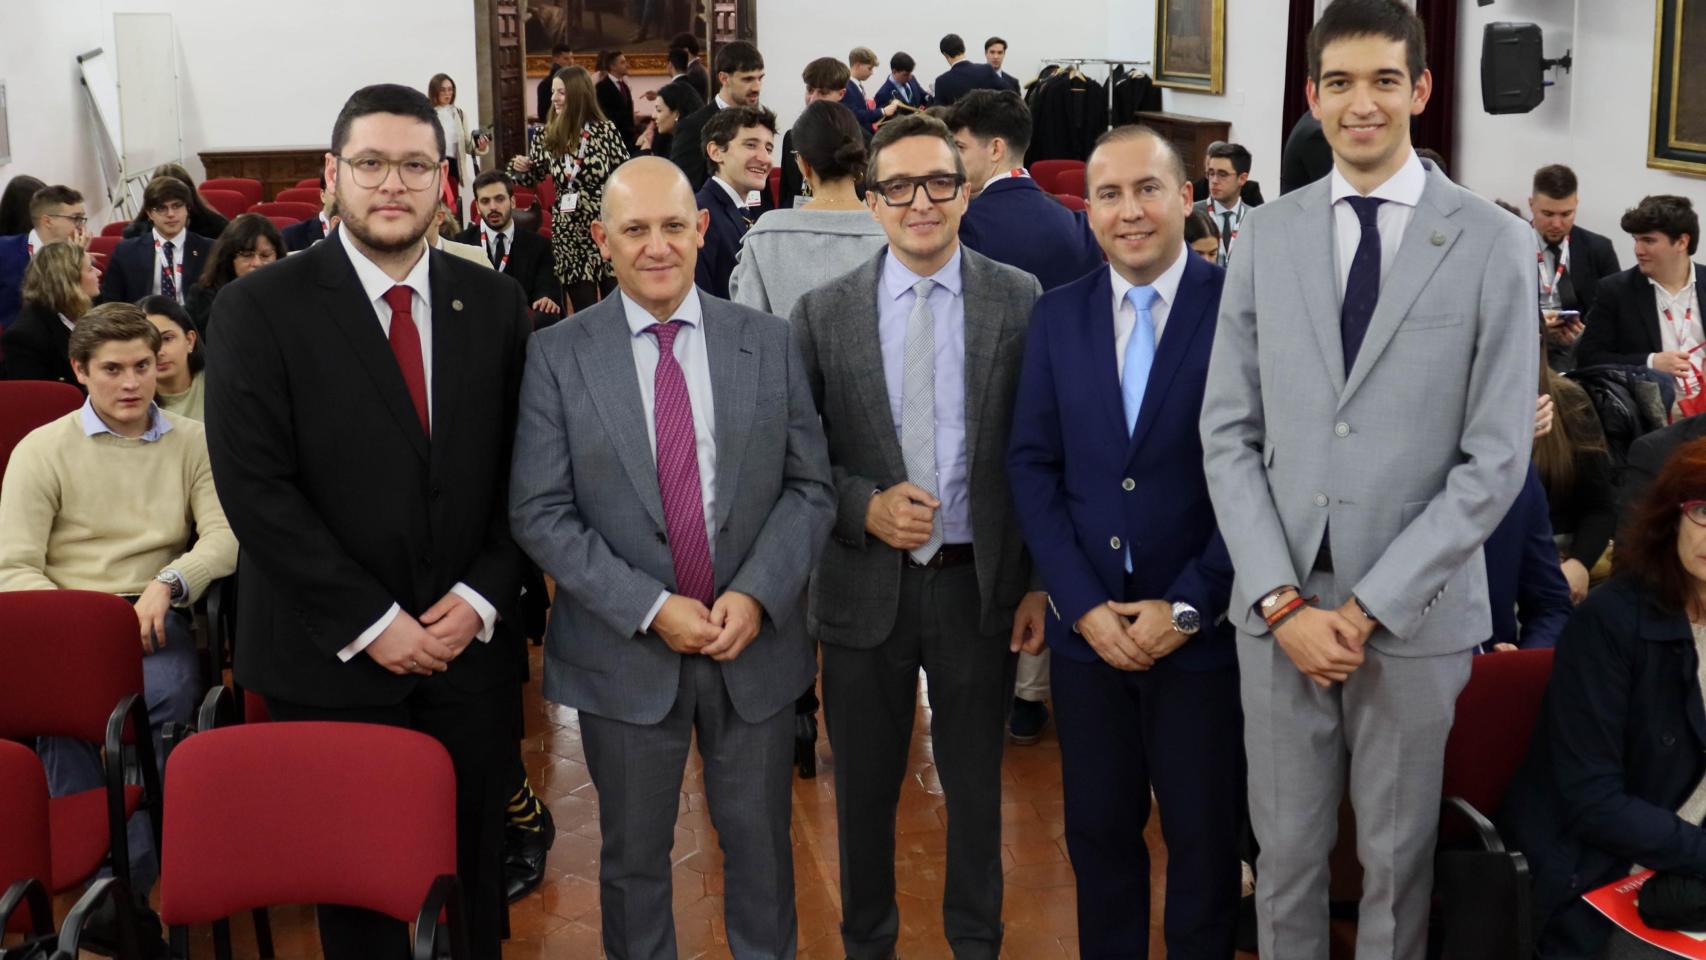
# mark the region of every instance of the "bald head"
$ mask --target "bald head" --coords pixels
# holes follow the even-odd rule
[[[618,222],[619,215],[629,208],[635,197],[667,199],[691,216],[698,206],[690,181],[678,166],[663,157],[646,156],[629,160],[617,168],[606,180],[599,219],[608,227]]]

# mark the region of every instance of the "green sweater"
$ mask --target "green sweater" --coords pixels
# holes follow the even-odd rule
[[[235,570],[238,548],[215,492],[203,424],[162,411],[173,427],[155,442],[124,438],[108,433],[86,435],[79,410],[30,432],[15,448],[0,486],[0,590],[78,589],[137,596],[163,569],[174,568],[184,577],[192,603],[216,580]],[[193,533],[198,537],[193,550],[184,551]]]

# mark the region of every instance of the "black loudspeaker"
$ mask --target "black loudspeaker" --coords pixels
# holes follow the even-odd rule
[[[1544,99],[1544,71],[1546,64],[1543,54],[1541,29],[1537,24],[1497,22],[1487,24],[1484,29],[1481,68],[1482,99],[1485,111],[1490,114],[1526,113],[1536,108]]]

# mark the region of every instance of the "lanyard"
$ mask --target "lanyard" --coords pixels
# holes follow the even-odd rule
[[[1544,248],[1537,250],[1537,262],[1541,287],[1540,292],[1542,297],[1551,295],[1567,270],[1570,256],[1570,248],[1567,236],[1560,246],[1561,250],[1555,270],[1549,284],[1546,278],[1546,270],[1544,262]]]
[[[485,247],[489,258],[493,243],[505,234],[492,234],[485,226],[481,226],[485,241]],[[496,267],[499,273],[505,272],[512,250],[512,244],[506,240],[504,255]]]
[[[173,257],[174,279],[181,293],[182,287],[183,264],[182,259],[182,245],[174,242],[174,253],[179,255]],[[161,240],[157,239],[153,242],[156,253],[157,264],[161,255],[162,245]]]
[[[1673,311],[1674,307],[1683,297],[1679,295],[1661,311],[1666,323],[1670,325],[1677,341],[1678,349],[1686,353],[1690,353],[1699,348],[1699,344],[1690,347],[1689,327],[1693,319],[1693,304],[1686,307],[1680,323],[1676,321]],[[1682,383],[1682,394],[1684,398],[1691,398],[1700,393],[1701,387],[1700,368],[1690,359],[1690,370],[1688,374],[1677,379]]]
[[[562,193],[571,192],[579,173],[583,168],[582,160],[585,155],[590,139],[590,127],[584,124],[580,136],[580,142],[575,153],[571,156],[566,156],[567,170],[567,176]]]

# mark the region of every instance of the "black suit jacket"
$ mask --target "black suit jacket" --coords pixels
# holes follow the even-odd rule
[[[1008,88],[999,75],[986,64],[962,60],[953,65],[936,79],[933,92],[933,105],[947,106],[971,91],[977,89],[1004,90]]]
[[[1330,173],[1333,165],[1331,148],[1326,141],[1320,121],[1306,112],[1297,121],[1289,133],[1282,150],[1280,182],[1280,195],[1285,194],[1314,182]]]
[[[517,280],[523,287],[529,304],[542,298],[549,298],[561,304],[563,297],[562,286],[555,273],[550,243],[536,232],[524,230],[518,224],[507,252],[507,262],[502,265],[501,272]],[[486,249],[489,257],[490,253],[483,239],[479,223],[473,223],[454,238],[460,242]]]
[[[139,236],[123,240],[113,249],[101,280],[101,302],[116,302],[133,303],[149,295],[153,288],[154,258],[153,234],[152,230]],[[199,280],[214,241],[186,230],[178,237],[182,248],[177,252],[183,267],[180,281],[184,292]]]
[[[1259,182],[1248,179],[1240,189],[1240,198],[1245,205],[1249,207],[1261,206],[1264,202],[1263,196]],[[1193,183],[1193,197],[1195,202],[1200,202],[1210,197],[1207,178],[1197,178]]]
[[[613,78],[605,77],[596,84],[596,97],[600,109],[615,126],[622,137],[624,144],[632,154],[636,135],[634,106],[631,89],[625,92]]]
[[[710,80],[707,69],[702,61],[695,59],[689,65],[684,77],[699,93],[702,101],[711,102]]]
[[[699,110],[679,119],[672,139],[670,158],[685,174],[696,193],[705,183],[708,175],[706,155],[701,145],[701,134],[706,122],[720,109],[713,99]]]
[[[322,222],[318,216],[283,228],[280,232],[289,253],[303,250],[325,238]]]
[[[741,243],[750,226],[748,219],[753,214],[738,206],[719,183],[709,179],[697,193],[698,209],[710,210],[710,218],[703,247],[699,250],[696,268],[696,283],[700,289],[714,296],[729,300],[729,281],[738,258]]]
[[[1569,235],[1570,262],[1567,272],[1568,284],[1567,292],[1573,294],[1573,298],[1564,297],[1563,309],[1577,309],[1585,316],[1597,301],[1598,286],[1600,281],[1622,270],[1614,245],[1609,238],[1575,225]]]
[[[1586,315],[1585,328],[1577,344],[1576,355],[1578,368],[1604,364],[1622,364],[1646,367],[1649,354],[1663,351],[1658,310],[1651,282],[1636,266],[1604,278],[1596,284],[1594,305]],[[1706,267],[1695,264],[1696,280],[1700,287],[1706,287]]]
[[[536,89],[536,117],[542,124],[549,118],[552,83],[557,73],[562,69],[554,64]]]
[[[398,704],[422,678],[392,674],[364,654],[342,663],[336,655],[396,604],[417,618],[460,581],[489,601],[500,614],[491,642],[474,641],[450,665],[444,681],[469,693],[520,680],[525,668],[524,642],[514,629],[523,563],[507,522],[507,484],[528,321],[522,289],[493,270],[431,250],[432,438],[420,426],[395,358],[341,242],[335,238],[226,285],[214,307],[221,335],[211,340],[207,379],[209,449],[221,502],[242,545],[243,599],[237,618],[243,642],[234,668],[240,683],[264,695],[309,706],[340,707]]]
[[[70,363],[68,352],[70,332],[55,310],[32,303],[25,303],[14,321],[0,338],[0,348],[5,356],[1,369],[5,380],[55,380],[86,390],[78,381]]]

